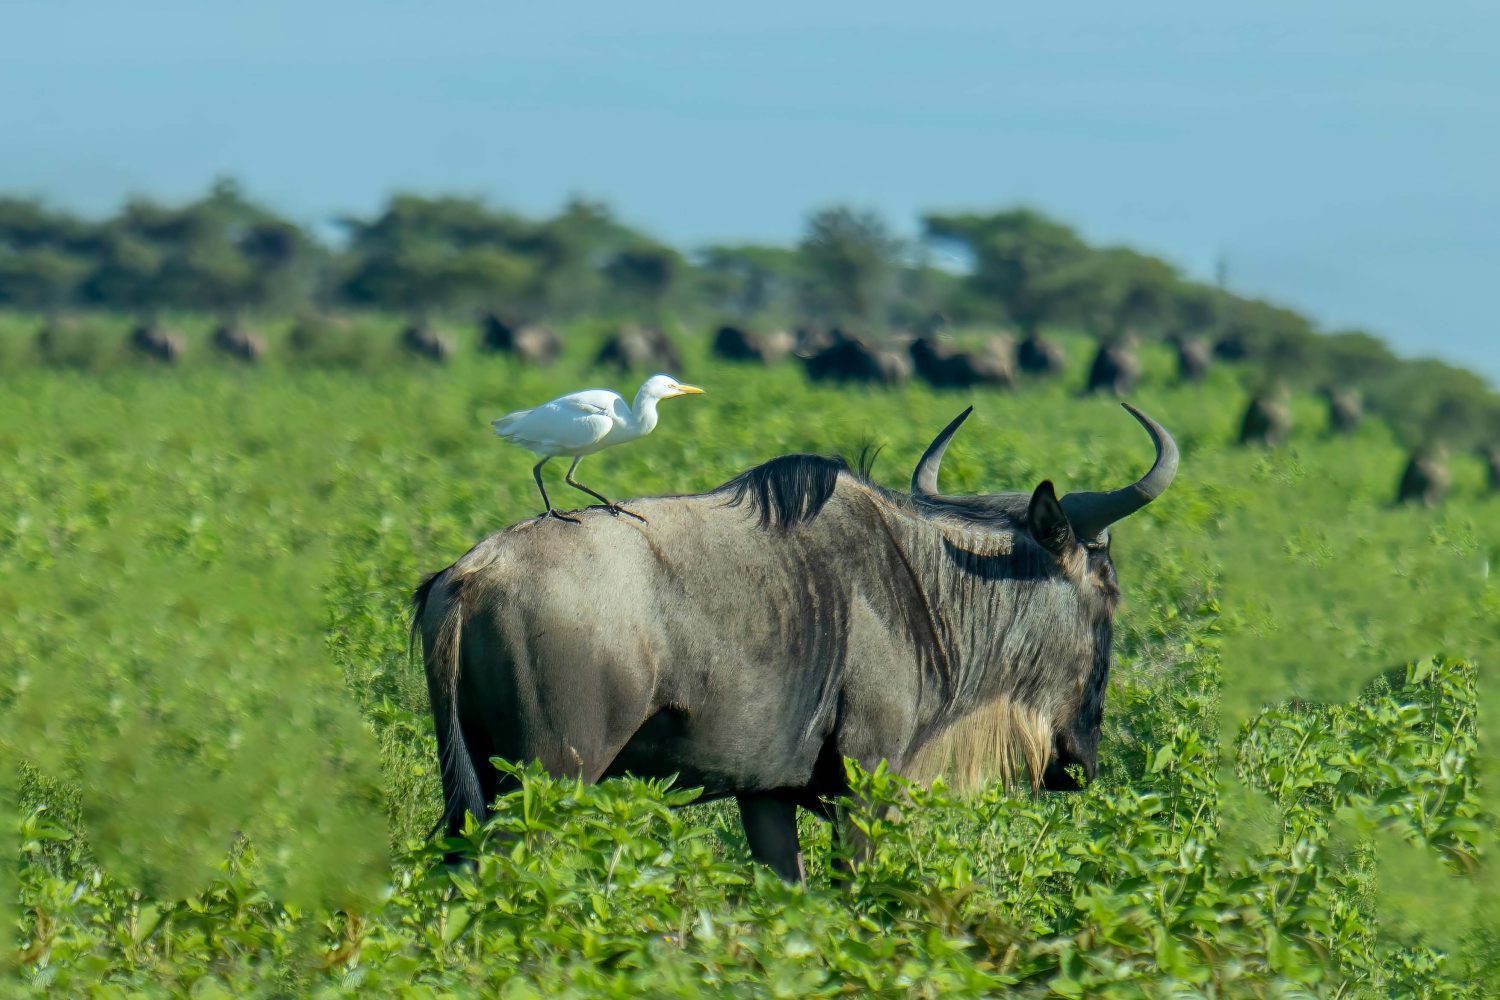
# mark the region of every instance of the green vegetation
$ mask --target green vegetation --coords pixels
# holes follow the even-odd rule
[[[1125,593],[1099,780],[1082,794],[1037,799],[997,789],[969,803],[875,774],[857,778],[870,803],[900,802],[898,819],[858,813],[877,850],[846,891],[827,880],[827,831],[807,820],[811,885],[792,889],[751,868],[733,812],[715,804],[672,811],[690,792],[628,782],[587,789],[531,774],[491,824],[458,844],[478,866],[449,872],[422,838],[437,816],[439,793],[422,670],[407,661],[406,600],[415,583],[489,532],[536,511],[528,457],[491,437],[487,418],[565,389],[622,382],[585,369],[603,324],[570,326],[567,356],[543,373],[463,344],[450,366],[307,364],[282,351],[290,325],[267,328],[274,347],[259,370],[210,359],[204,318],[191,322],[182,366],[14,367],[0,382],[0,603],[9,653],[0,675],[0,794],[14,846],[0,873],[2,993],[24,995],[874,995],[1486,997],[1500,986],[1484,710],[1492,707],[1500,512],[1478,462],[1456,457],[1451,501],[1435,513],[1389,506],[1403,452],[1392,431],[1373,421],[1351,438],[1326,438],[1318,400],[1297,395],[1298,430],[1275,452],[1232,446],[1246,390],[1226,367],[1200,385],[1176,386],[1168,349],[1150,344],[1138,403],[1173,429],[1185,453],[1180,480],[1161,501],[1117,527],[1113,546]],[[956,493],[1026,487],[1047,476],[1066,489],[1113,485],[1142,468],[1149,454],[1138,428],[1111,403],[1076,398],[1082,349],[1064,382],[1028,382],[1016,393],[942,394],[915,387],[861,392],[809,386],[792,363],[769,369],[710,362],[702,338],[684,341],[685,376],[710,390],[700,405],[677,408],[650,439],[597,457],[596,485],[618,495],[702,490],[777,452],[886,446],[875,476],[899,488],[929,437],[971,398],[978,410],[944,462],[945,486]],[[392,344],[396,323],[372,319],[343,330],[355,363],[362,344]],[[0,318],[0,345],[19,350],[32,321]]]
[[[598,316],[662,323],[671,317],[695,329],[726,320],[749,326],[841,325],[871,337],[980,323],[1027,333],[1064,325],[1097,339],[1202,337],[1223,357],[1250,363],[1241,374],[1251,388],[1279,380],[1304,391],[1328,385],[1362,389],[1372,412],[1385,417],[1408,448],[1442,442],[1460,450],[1500,442],[1500,397],[1476,375],[1436,361],[1402,361],[1374,336],[1358,331],[1321,331],[1304,315],[1186,278],[1165,261],[1127,248],[1090,246],[1068,225],[1029,209],[925,216],[920,239],[903,239],[875,212],[834,205],[811,213],[796,247],[725,245],[676,250],[616,218],[605,205],[576,198],[550,217],[530,218],[468,198],[395,195],[375,217],[339,219],[343,240],[329,241],[252,200],[232,181],[221,181],[202,197],[176,206],[135,198],[105,219],[85,219],[34,200],[0,197],[0,307],[49,318],[48,337],[28,351],[13,344],[0,353],[0,371],[31,359],[57,366],[96,369],[119,359],[120,343],[99,331],[99,311],[123,312],[142,321],[184,311],[214,315],[226,322],[255,316],[300,314],[327,335],[290,341],[304,361],[372,364],[371,355],[322,313],[374,309],[469,326],[484,311],[513,323],[566,322]],[[939,250],[965,262],[961,273],[934,265]]]

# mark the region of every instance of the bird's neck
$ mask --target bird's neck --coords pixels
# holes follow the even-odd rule
[[[658,421],[657,406],[659,399],[656,395],[647,393],[643,388],[637,395],[632,408],[632,415],[634,422],[633,430],[638,436],[648,434],[653,430]]]

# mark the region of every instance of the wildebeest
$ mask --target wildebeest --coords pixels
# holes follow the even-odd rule
[[[145,357],[168,364],[174,364],[180,361],[185,345],[182,335],[165,329],[155,322],[146,322],[135,326],[129,338],[129,345],[136,352]]]
[[[261,337],[237,323],[223,323],[216,328],[211,339],[211,345],[214,349],[227,356],[243,362],[254,363],[258,362],[264,354],[265,344]]]
[[[561,354],[564,345],[560,336],[550,329],[535,325],[512,325],[496,314],[487,314],[482,322],[481,348],[486,351],[512,354],[525,363],[540,366],[550,365]]]
[[[1243,335],[1238,332],[1231,332],[1221,337],[1214,343],[1213,350],[1214,356],[1222,360],[1234,362],[1246,360],[1250,354],[1249,347]]]
[[[1500,445],[1493,445],[1481,449],[1481,457],[1486,467],[1489,487],[1494,492],[1500,493]]]
[[[35,339],[36,353],[43,364],[65,368],[92,369],[103,366],[117,356],[119,344],[96,325],[84,325],[75,316],[52,316],[44,322]]]
[[[732,361],[757,362],[768,365],[777,363],[792,352],[795,342],[791,333],[781,330],[769,332],[750,331],[736,325],[728,324],[718,328],[712,341],[711,350],[715,356]]]
[[[1007,388],[1014,385],[1015,377],[1009,358],[1009,343],[1003,338],[992,338],[981,351],[973,352],[958,351],[940,342],[934,336],[928,335],[915,339],[910,348],[910,354],[916,374],[935,388],[966,388],[978,385]]]
[[[1279,446],[1291,432],[1293,424],[1292,415],[1284,393],[1279,390],[1275,392],[1260,392],[1253,396],[1248,403],[1241,424],[1239,443],[1243,445],[1257,444],[1272,447]]]
[[[1058,345],[1034,332],[1029,334],[1018,343],[1016,350],[1016,364],[1019,370],[1028,374],[1046,376],[1060,374],[1066,369],[1066,355]]]
[[[819,325],[801,325],[793,332],[793,353],[799,358],[806,360],[831,346],[833,342],[833,330]]]
[[[488,764],[490,757],[539,762],[549,773],[594,782],[610,776],[677,777],[708,799],[736,796],[752,854],[790,880],[804,875],[794,819],[799,805],[828,820],[830,801],[848,793],[843,758],[924,781],[943,775],[959,790],[1028,777],[1033,790],[1071,790],[1096,774],[1103,704],[1111,661],[1112,619],[1121,595],[1111,560],[1109,526],[1159,497],[1175,476],[1179,453],[1157,422],[1127,406],[1155,442],[1156,459],[1145,477],[1120,489],[1057,496],[1049,480],[1029,492],[947,497],[937,489],[941,458],[969,409],[938,434],[915,468],[910,495],[883,490],[836,458],[792,454],[765,462],[706,494],[631,500],[646,524],[583,510],[581,526],[534,518],[492,535],[416,589],[412,639],[421,643],[440,754],[445,824],[454,831],[514,783]]]
[[[1420,503],[1428,507],[1434,507],[1440,504],[1446,495],[1450,485],[1450,476],[1446,463],[1446,451],[1440,447],[1428,447],[1417,448],[1410,454],[1398,485],[1396,503]]]
[[[1182,382],[1198,382],[1206,378],[1213,362],[1213,346],[1207,337],[1179,334],[1173,337],[1172,342],[1176,352],[1178,377]]]
[[[678,371],[683,367],[681,357],[675,345],[660,328],[631,324],[623,327],[602,345],[594,360],[595,365],[612,367],[622,372],[652,370]]]
[[[1364,415],[1364,405],[1362,393],[1357,388],[1349,387],[1325,386],[1322,392],[1328,404],[1329,420],[1329,433],[1346,435],[1354,433],[1362,422]]]
[[[453,345],[451,339],[423,323],[415,323],[406,327],[401,334],[400,343],[403,349],[416,356],[440,363],[446,363],[453,355]]]
[[[860,382],[894,385],[905,383],[911,377],[912,367],[910,360],[903,354],[873,345],[862,338],[835,328],[829,335],[829,345],[806,359],[804,365],[808,377],[815,381]]]
[[[1085,391],[1089,393],[1109,392],[1117,396],[1127,395],[1133,391],[1141,375],[1141,366],[1135,355],[1133,337],[1102,341],[1091,364]]]

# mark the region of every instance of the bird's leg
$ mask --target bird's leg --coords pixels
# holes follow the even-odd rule
[[[614,514],[625,514],[636,518],[644,523],[646,519],[640,515],[628,510],[599,493],[574,479],[573,474],[581,460],[582,456],[577,456],[574,460],[564,478],[567,483],[599,500],[607,510]]]
[[[578,519],[564,514],[554,509],[546,492],[542,477],[542,469],[552,456],[544,458],[535,465],[533,471],[534,477],[545,506],[544,517],[549,516],[572,523],[581,523]]]

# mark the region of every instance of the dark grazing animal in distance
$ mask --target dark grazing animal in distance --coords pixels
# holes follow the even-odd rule
[[[975,352],[958,351],[940,342],[933,336],[923,336],[914,340],[910,348],[910,353],[916,375],[935,388],[967,388],[980,385],[1001,388],[1014,386],[1015,376],[1008,357],[1008,343],[1002,338],[995,338],[988,342],[983,350]]]
[[[139,355],[167,364],[175,364],[181,359],[185,345],[181,335],[165,329],[155,322],[147,322],[136,325],[129,338],[130,347]]]
[[[1183,334],[1178,334],[1171,340],[1177,354],[1177,367],[1179,380],[1185,382],[1199,382],[1206,378],[1212,366],[1213,356],[1213,345],[1206,337]]]
[[[1085,391],[1089,393],[1107,393],[1122,396],[1133,392],[1141,374],[1141,366],[1134,352],[1134,343],[1132,339],[1115,339],[1101,343],[1092,361]]]
[[[237,323],[223,323],[216,328],[211,339],[211,345],[220,353],[230,358],[248,363],[257,363],[265,353],[265,343],[261,337]]]
[[[943,774],[958,789],[1029,778],[1032,789],[1070,790],[1095,773],[1119,589],[1110,555],[1109,526],[1159,497],[1175,476],[1178,449],[1161,425],[1131,408],[1156,445],[1155,463],[1139,481],[1109,492],[1056,495],[1049,480],[1029,492],[947,497],[937,489],[940,462],[967,409],[935,438],[915,469],[910,496],[881,489],[836,458],[791,454],[760,464],[708,494],[631,500],[645,524],[584,510],[581,527],[534,518],[492,535],[416,589],[412,639],[420,639],[440,753],[445,823],[453,831],[514,784],[488,760],[538,761],[551,773],[594,782],[614,775],[671,776],[708,799],[736,796],[752,854],[790,880],[804,876],[795,823],[798,806],[830,819],[828,801],[848,793],[843,758],[926,781]]]
[[[768,365],[777,363],[792,352],[795,342],[794,336],[786,331],[761,332],[748,330],[732,324],[719,327],[714,336],[711,348],[714,355],[726,360],[744,362],[757,362]]]
[[[1351,387],[1324,386],[1323,393],[1328,404],[1330,434],[1350,435],[1358,429],[1364,418],[1364,405],[1363,396],[1359,389]]]
[[[498,315],[491,313],[482,322],[481,348],[489,352],[510,354],[529,365],[546,366],[554,362],[561,353],[564,345],[560,336],[548,328],[536,325],[514,325],[507,322]]]
[[[1248,402],[1241,424],[1239,443],[1243,445],[1262,445],[1270,447],[1280,446],[1290,434],[1293,425],[1292,414],[1283,391],[1257,393]]]
[[[824,381],[894,385],[902,384],[909,380],[912,372],[911,362],[905,355],[879,347],[858,336],[835,328],[829,335],[829,345],[803,360],[806,373],[812,381]]]
[[[1429,507],[1436,507],[1444,500],[1452,481],[1446,463],[1446,452],[1440,447],[1423,447],[1413,451],[1409,456],[1398,485],[1397,503],[1419,503]]]
[[[403,331],[400,338],[401,346],[408,352],[418,357],[440,363],[446,363],[453,355],[453,345],[450,339],[424,323],[408,325]]]
[[[1066,356],[1059,345],[1033,332],[1021,340],[1016,349],[1016,363],[1020,371],[1033,375],[1046,376],[1061,374],[1066,368]]]
[[[596,366],[613,368],[623,372],[651,369],[661,371],[679,371],[682,367],[681,356],[672,340],[659,328],[630,324],[621,328],[602,345],[594,360]]]
[[[1492,445],[1481,449],[1481,457],[1486,466],[1489,487],[1492,492],[1500,493],[1500,445]]]

